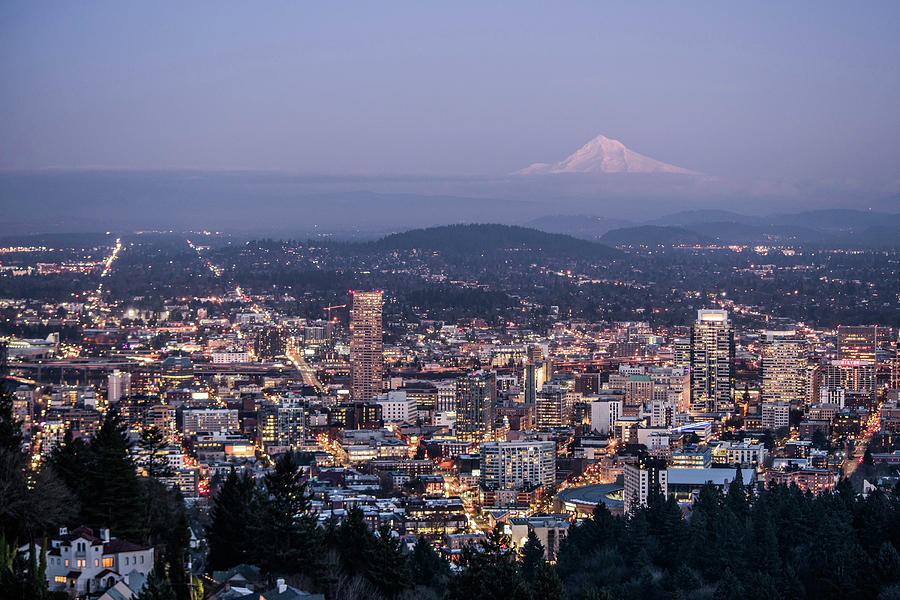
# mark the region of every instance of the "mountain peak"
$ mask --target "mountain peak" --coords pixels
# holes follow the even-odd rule
[[[592,174],[603,173],[658,173],[696,175],[696,172],[659,161],[630,150],[621,142],[599,134],[565,159],[556,163],[535,163],[515,173],[522,175],[576,173]]]

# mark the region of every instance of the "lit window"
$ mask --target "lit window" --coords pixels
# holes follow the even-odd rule
[[[76,566],[80,568],[82,568],[86,567],[86,560],[82,559],[80,559],[76,561]]]
[[[69,565],[69,561],[67,558],[65,561],[65,566],[68,567]]]
[[[98,567],[99,565],[99,560],[97,559],[95,559],[95,567]]]
[[[105,568],[112,568],[114,564],[114,559],[111,557],[104,557],[102,560],[102,566]]]
[[[53,580],[57,583],[64,583],[67,581],[65,576],[55,576]]]

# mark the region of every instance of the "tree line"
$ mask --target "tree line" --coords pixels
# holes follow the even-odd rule
[[[419,539],[409,551],[386,525],[373,532],[359,509],[351,509],[343,520],[330,519],[318,527],[309,511],[309,498],[288,454],[262,482],[232,473],[215,499],[209,536],[211,568],[224,569],[243,563],[257,564],[271,578],[281,575],[333,600],[357,598],[443,598],[447,600],[587,600],[610,599],[747,598],[753,600],[900,598],[900,489],[889,493],[876,490],[863,499],[846,480],[833,492],[815,496],[793,487],[773,486],[758,494],[743,484],[739,470],[727,493],[711,485],[703,487],[687,519],[674,497],[652,496],[647,505],[625,516],[614,516],[600,503],[591,517],[570,527],[554,565],[544,560],[544,549],[532,531],[522,549],[516,549],[499,528],[477,544],[466,547],[452,567],[425,539]]]

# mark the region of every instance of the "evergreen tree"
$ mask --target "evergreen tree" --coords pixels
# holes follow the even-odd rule
[[[297,463],[291,453],[285,453],[276,463],[273,471],[265,476],[265,495],[258,533],[260,537],[260,566],[269,573],[289,574],[299,569],[311,574],[311,563],[315,553],[312,546],[317,537],[315,518],[310,512],[310,500]]]
[[[375,537],[366,523],[362,511],[354,506],[348,513],[346,517],[335,529],[332,538],[332,544],[339,556],[343,570],[350,575],[359,575],[363,577],[368,577],[368,559],[372,554],[376,542]]]
[[[565,600],[566,596],[561,580],[552,565],[543,560],[539,565],[533,588],[534,592],[534,598],[541,600]]]
[[[377,591],[388,597],[392,597],[412,586],[412,580],[408,562],[400,541],[392,536],[390,525],[383,525],[379,530],[375,543],[371,548],[371,552],[368,559],[367,579]]]
[[[739,465],[735,471],[735,476],[729,487],[725,500],[726,505],[734,514],[743,525],[749,512],[749,496],[743,480],[742,470]]]
[[[13,410],[13,404],[14,400],[13,396],[6,388],[2,379],[0,379],[0,452],[4,451],[22,454],[22,449],[23,435],[21,429],[21,423],[15,417]]]
[[[224,570],[245,563],[249,564],[254,562],[255,556],[253,545],[254,539],[255,520],[258,516],[261,508],[261,498],[255,482],[247,474],[240,478],[233,469],[216,496],[211,513],[211,523],[206,535],[209,546],[208,566],[210,570]]]
[[[867,466],[874,466],[874,458],[870,449],[867,447],[864,453],[863,460],[863,464]]]
[[[157,468],[156,464],[159,459],[158,453],[167,447],[168,442],[162,432],[155,426],[150,426],[143,430],[138,444],[147,454],[147,463],[148,461],[147,473],[149,477],[165,475],[165,470],[161,471]]]
[[[464,548],[462,556],[463,569],[450,589],[449,598],[455,600],[530,600],[530,589],[520,575],[509,537],[503,534],[499,528],[488,534],[486,540],[482,541],[479,548],[471,547]]]
[[[741,583],[730,569],[726,569],[722,575],[716,587],[714,595],[714,600],[733,600],[744,597],[744,589]]]
[[[154,570],[148,574],[147,580],[137,596],[137,600],[177,600],[175,593],[168,581]]]
[[[440,557],[429,542],[423,537],[419,537],[413,549],[410,560],[410,566],[413,582],[418,585],[442,590],[446,584],[450,572],[448,563]]]
[[[118,537],[139,542],[145,539],[146,531],[143,525],[144,506],[141,488],[129,450],[131,446],[124,426],[115,411],[110,411],[90,445],[87,457],[89,469],[85,475],[86,485],[82,488],[86,496],[82,501],[82,517],[85,524],[95,529],[109,527]]]
[[[530,583],[534,582],[538,573],[538,569],[544,561],[545,548],[533,530],[529,529],[526,542],[522,548],[522,557],[521,572],[524,579]]]
[[[182,512],[178,522],[172,530],[165,547],[165,558],[169,580],[177,600],[190,600],[190,584],[186,567],[187,557],[187,552],[190,542],[190,531],[187,516]]]

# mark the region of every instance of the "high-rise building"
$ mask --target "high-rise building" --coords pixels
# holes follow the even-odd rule
[[[131,388],[131,377],[130,373],[117,370],[113,370],[108,376],[107,387],[107,401],[110,403],[118,402],[121,398],[131,395],[130,386]]]
[[[838,359],[842,361],[858,361],[862,364],[876,364],[876,351],[878,336],[878,326],[839,326],[837,332]]]
[[[874,396],[876,390],[877,376],[876,364],[854,359],[831,361],[831,363],[822,366],[821,386],[828,388],[843,388],[845,391],[866,394]]]
[[[548,429],[564,427],[569,425],[572,419],[572,407],[569,401],[569,396],[559,385],[544,384],[543,388],[538,392],[535,405],[536,419],[536,425],[538,429]]]
[[[767,331],[761,345],[762,381],[761,397],[763,401],[781,401],[790,403],[796,406],[807,403],[807,344],[805,338],[792,331]]]
[[[692,327],[691,338],[691,395],[690,408],[691,412],[697,414],[719,412],[728,412],[732,407],[731,391],[734,372],[734,358],[735,352],[733,323],[729,320],[727,310],[699,310],[697,319]]]
[[[492,433],[496,407],[496,388],[495,375],[491,373],[477,373],[457,379],[456,386],[456,411],[457,415],[456,428],[457,438],[462,441],[479,443],[490,439]]]
[[[268,451],[271,446],[295,449],[301,446],[307,435],[307,419],[308,409],[298,403],[282,403],[268,402],[258,407],[257,442]]]
[[[352,292],[352,305],[350,319],[350,344],[351,390],[353,402],[367,402],[381,391],[383,364],[382,314],[383,299],[381,291],[361,292]]]
[[[525,403],[531,405],[536,404],[537,395],[540,391],[545,383],[550,381],[552,377],[552,364],[548,361],[543,362],[530,363],[525,366],[524,379],[524,387]]]
[[[668,492],[667,468],[665,460],[647,457],[642,457],[636,464],[626,464],[624,468],[624,490],[625,512],[629,513],[641,506],[647,506],[649,499],[656,495],[666,496]]]
[[[678,368],[689,368],[691,363],[691,342],[690,338],[675,338],[672,345],[673,351],[673,367]]]
[[[486,442],[480,446],[481,462],[481,483],[484,488],[491,489],[509,490],[548,485],[552,485],[555,481],[556,443],[551,441],[510,441],[508,442]]]
[[[616,422],[623,414],[624,393],[610,393],[602,395],[590,402],[591,418],[591,430],[600,434],[608,436],[612,434]]]

